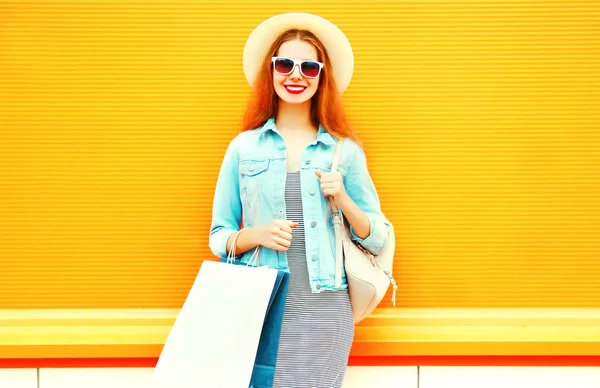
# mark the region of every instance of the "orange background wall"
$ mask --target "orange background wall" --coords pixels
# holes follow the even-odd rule
[[[208,236],[213,188],[225,148],[237,131],[249,91],[241,66],[241,55],[247,34],[262,20],[277,13],[298,10],[320,14],[335,23],[347,34],[355,49],[356,73],[344,97],[348,114],[365,143],[371,169],[386,214],[396,227],[398,298],[400,307],[600,307],[600,200],[599,5],[597,1],[530,2],[430,1],[315,1],[284,3],[277,1],[144,1],[0,1],[0,309],[54,308],[180,307],[204,258],[209,259]]]

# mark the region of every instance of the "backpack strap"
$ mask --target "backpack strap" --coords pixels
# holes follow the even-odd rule
[[[336,268],[335,279],[335,287],[340,289],[342,280],[343,258],[343,254],[342,235],[343,231],[342,218],[333,198],[334,197],[329,197],[330,205],[332,209],[332,215],[336,240],[335,263]],[[343,139],[339,138],[338,139],[336,146],[334,158],[331,169],[331,172],[336,172],[338,168],[343,143]]]

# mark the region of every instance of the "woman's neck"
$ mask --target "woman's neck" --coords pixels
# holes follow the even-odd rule
[[[282,131],[291,130],[296,130],[305,131],[309,128],[314,131],[314,125],[311,120],[311,100],[301,104],[291,104],[281,100],[279,100],[278,111],[275,120],[277,128]]]

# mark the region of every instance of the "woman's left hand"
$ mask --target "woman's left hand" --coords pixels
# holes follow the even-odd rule
[[[340,200],[344,199],[347,195],[343,182],[342,174],[338,171],[333,173],[329,172],[324,172],[320,170],[316,170],[315,173],[320,180],[321,185],[321,189],[323,193],[326,197],[333,197],[337,204]]]

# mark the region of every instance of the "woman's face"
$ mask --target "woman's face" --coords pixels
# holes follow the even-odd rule
[[[299,66],[295,66],[293,72],[287,75],[281,75],[273,70],[273,78],[274,88],[280,99],[288,103],[298,104],[303,103],[311,99],[316,92],[319,84],[320,74],[315,78],[307,78],[302,75],[300,71]],[[305,41],[297,40],[283,42],[275,56],[284,57],[300,61],[303,60],[309,60],[318,61],[318,54],[315,47]]]

